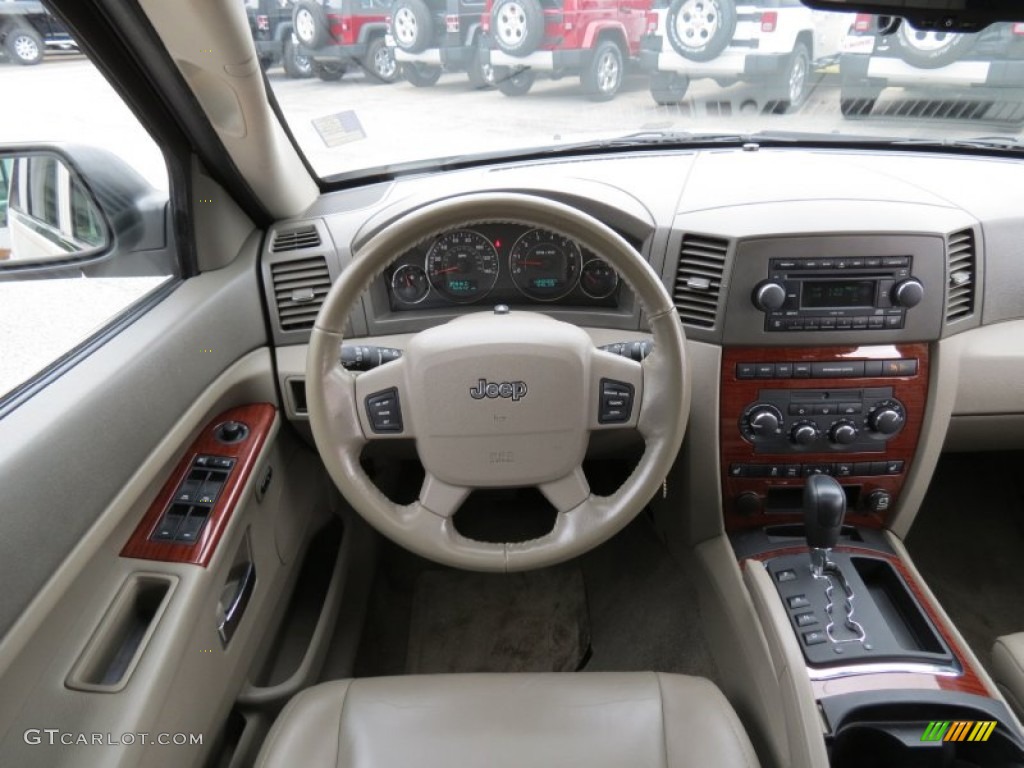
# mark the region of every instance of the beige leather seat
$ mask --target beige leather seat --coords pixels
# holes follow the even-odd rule
[[[1024,632],[998,637],[992,651],[993,679],[1019,718],[1024,718]]]
[[[478,674],[414,676],[349,680],[321,684],[299,694],[286,707],[271,730],[257,763],[258,768],[510,768],[562,766],[601,768],[753,767],[758,764],[750,743],[733,709],[715,685],[702,678],[650,673],[569,673],[561,674]]]

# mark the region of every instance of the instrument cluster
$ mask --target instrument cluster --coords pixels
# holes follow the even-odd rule
[[[549,230],[508,223],[490,223],[445,232],[403,254],[385,273],[391,309],[395,311],[477,304],[491,305],[501,303],[512,305],[544,303],[590,307],[615,307],[620,288],[619,276],[607,263],[572,240]]]

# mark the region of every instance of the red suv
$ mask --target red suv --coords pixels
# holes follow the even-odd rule
[[[648,17],[652,0],[488,0],[483,20],[496,86],[508,96],[524,95],[534,83],[536,71],[548,71],[556,78],[565,75],[579,75],[583,88],[591,99],[601,101],[612,99],[621,86],[626,66],[632,64],[640,51],[641,39],[655,19]]]
[[[354,64],[365,70],[368,76],[379,82],[391,83],[399,78],[399,70],[391,49],[385,43],[386,22],[392,0],[298,0],[294,6],[293,23],[294,32],[300,44],[299,54],[311,57],[314,73],[323,80],[336,80],[341,78],[349,66]]]

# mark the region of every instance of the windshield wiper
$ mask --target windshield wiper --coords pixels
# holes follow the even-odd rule
[[[923,147],[934,148],[967,149],[1024,151],[1024,141],[1018,138],[1007,136],[981,136],[962,139],[905,139],[891,142],[895,146]]]

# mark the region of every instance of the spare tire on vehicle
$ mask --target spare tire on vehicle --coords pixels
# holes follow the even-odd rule
[[[397,47],[411,53],[419,53],[431,46],[434,37],[433,20],[430,10],[423,0],[397,0],[392,9],[391,15],[392,19],[391,23],[392,33]]]
[[[667,37],[674,50],[682,56],[695,61],[708,61],[714,59],[727,47],[735,32],[737,17],[735,0],[673,0],[666,19]]]
[[[896,34],[897,46],[900,57],[907,63],[919,68],[928,69],[940,68],[956,61],[965,55],[973,48],[977,35],[930,30],[918,30],[905,21],[900,26]]]
[[[490,24],[491,33],[498,48],[507,54],[519,57],[527,56],[538,48],[543,40],[545,23],[543,9],[539,0],[496,0],[492,8]]]
[[[323,7],[313,0],[297,0],[293,10],[293,30],[299,42],[307,48],[317,49],[326,46],[331,42],[330,25]]]

